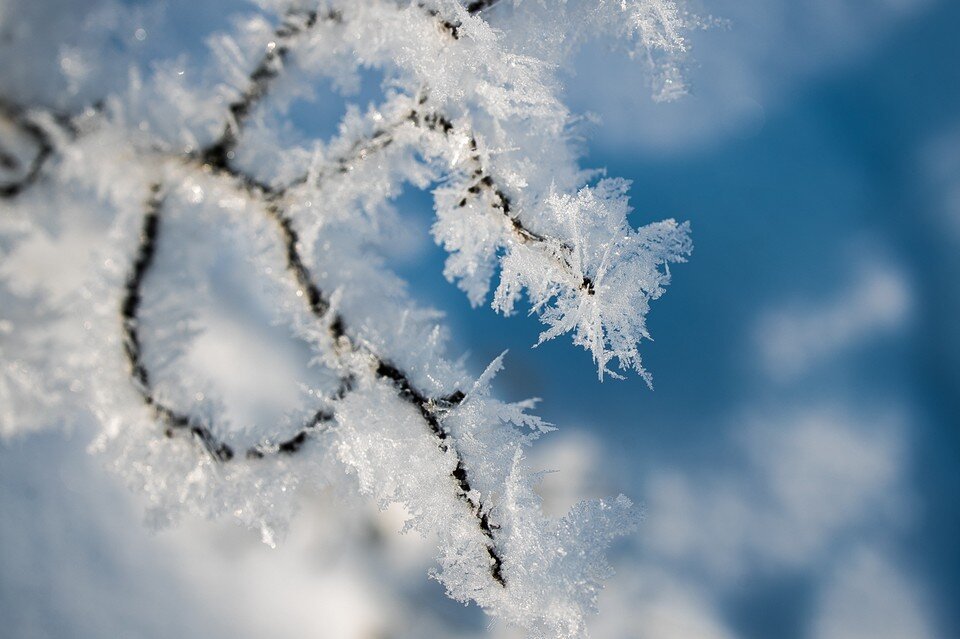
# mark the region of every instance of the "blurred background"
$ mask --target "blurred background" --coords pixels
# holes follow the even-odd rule
[[[584,130],[585,164],[631,180],[635,224],[672,217],[692,223],[695,250],[690,261],[673,269],[673,284],[648,317],[654,339],[642,348],[656,390],[636,378],[599,382],[587,355],[562,338],[532,350],[540,328],[532,317],[503,318],[488,308],[471,309],[464,295],[442,278],[443,253],[429,238],[432,201],[427,193],[410,192],[397,203],[411,227],[390,259],[419,302],[445,311],[453,348],[476,373],[504,349],[511,350],[497,389],[504,399],[543,398],[537,413],[561,428],[533,447],[532,465],[549,471],[541,487],[547,510],[559,515],[580,498],[625,494],[645,506],[646,519],[639,533],[613,549],[615,575],[602,595],[591,636],[601,638],[916,639],[960,637],[960,270],[960,4],[947,0],[702,0],[693,10],[724,23],[692,34],[687,80],[692,92],[676,103],[651,102],[642,67],[598,42],[588,46],[565,81],[571,108],[596,117]],[[188,520],[169,530],[153,531],[143,524],[143,505],[84,451],[91,432],[80,424],[0,442],[0,632],[9,637],[514,637],[474,608],[449,601],[428,573],[432,542],[398,534],[404,513],[345,506],[332,495],[308,494],[283,546],[272,550],[232,523]],[[183,53],[202,64],[204,36],[223,27],[223,6],[178,1],[134,3],[0,0],[0,89],[29,103],[84,104],[96,77]],[[324,111],[292,112],[293,125],[312,135],[329,135],[343,106]]]

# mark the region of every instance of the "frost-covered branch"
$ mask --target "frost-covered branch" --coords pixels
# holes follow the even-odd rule
[[[40,109],[7,108],[1,113],[26,151],[0,153],[4,172],[13,174],[0,196],[13,204],[9,245],[67,222],[57,211],[84,201],[103,230],[85,287],[49,306],[82,321],[82,338],[16,359],[18,380],[27,363],[49,374],[50,397],[77,397],[75,406],[94,411],[103,429],[96,445],[119,471],[148,496],[157,520],[173,520],[183,511],[232,514],[273,542],[293,508],[297,485],[344,487],[346,481],[384,505],[400,502],[410,514],[408,526],[441,539],[438,577],[457,600],[478,602],[487,612],[542,635],[580,637],[607,568],[601,554],[611,539],[636,522],[628,499],[580,505],[561,521],[543,517],[522,450],[551,427],[529,413],[533,402],[503,403],[489,394],[490,381],[503,364],[500,357],[476,380],[445,356],[444,335],[433,314],[417,308],[374,250],[395,218],[390,204],[406,185],[433,189],[437,207],[433,236],[449,253],[444,274],[479,305],[499,273],[492,306],[509,315],[525,296],[546,327],[541,342],[566,333],[592,354],[601,376],[632,368],[650,381],[638,355],[649,302],[663,294],[671,264],[690,252],[687,226],[669,220],[636,228],[628,221],[627,183],[580,169],[568,135],[572,119],[560,100],[555,72],[587,32],[626,36],[651,57],[682,52],[684,22],[672,1],[542,3],[367,0],[363,2],[265,2],[267,11],[282,15],[275,27],[257,16],[215,42],[222,69],[216,87],[184,85],[182,72],[160,68],[146,81],[134,72],[125,92],[109,92],[98,106],[68,119]],[[309,401],[274,424],[236,426],[202,380],[181,367],[197,313],[185,278],[211,261],[210,250],[193,250],[206,224],[248,258],[281,323],[311,352],[322,381],[304,389]],[[349,109],[334,140],[302,147],[284,142],[267,114],[283,110],[320,76],[348,85],[368,67],[385,73],[383,102],[364,113]],[[16,326],[23,333],[55,332],[36,307],[36,323]],[[0,296],[17,300],[23,295],[0,278]],[[77,354],[69,363],[56,356],[68,348]],[[543,31],[543,39],[527,37],[532,24]]]
[[[12,198],[36,182],[44,165],[54,151],[53,143],[44,129],[30,118],[22,109],[0,99],[0,117],[10,129],[8,133],[11,146],[19,147],[8,149],[0,142],[0,166],[6,172],[12,173],[12,177],[0,184],[0,198]]]

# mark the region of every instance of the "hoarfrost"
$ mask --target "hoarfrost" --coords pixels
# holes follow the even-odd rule
[[[656,97],[682,94],[679,65],[691,19],[669,0],[541,3],[371,0],[341,3],[261,1],[258,15],[231,14],[231,27],[209,37],[212,64],[198,69],[186,53],[117,71],[134,49],[107,52],[96,48],[114,29],[130,30],[127,47],[163,42],[163,29],[141,27],[142,11],[107,2],[59,52],[56,63],[65,75],[44,87],[27,73],[0,75],[0,183],[4,208],[0,221],[0,435],[12,436],[75,416],[94,416],[101,429],[93,448],[150,501],[150,520],[162,526],[187,513],[233,516],[276,544],[295,508],[300,484],[368,495],[385,507],[399,502],[411,516],[406,527],[440,539],[438,578],[451,596],[539,636],[579,637],[609,569],[602,556],[610,540],[633,529],[637,516],[626,497],[580,504],[559,520],[543,516],[523,450],[552,427],[531,414],[535,401],[503,403],[488,388],[502,356],[477,380],[448,356],[439,313],[418,307],[381,256],[400,220],[391,204],[407,186],[433,190],[436,208],[433,238],[449,252],[444,271],[477,306],[491,295],[493,308],[508,315],[525,302],[546,326],[539,342],[566,334],[593,356],[601,378],[632,370],[651,383],[638,352],[650,303],[664,293],[671,270],[691,252],[688,225],[670,220],[634,227],[629,220],[628,183],[581,168],[571,136],[576,121],[561,101],[561,71],[581,41],[616,35],[650,65]],[[201,337],[246,314],[267,322],[311,355],[306,373],[292,374],[281,406],[266,418],[235,409],[250,383],[226,392],[190,363]],[[383,74],[383,101],[365,111],[349,107],[333,140],[302,140],[277,123],[322,80],[347,92],[371,69]],[[225,357],[228,367],[282,365],[250,346]],[[7,47],[43,35],[26,23]],[[202,310],[211,299],[234,300],[215,315]],[[228,290],[241,271],[249,274],[237,291]]]

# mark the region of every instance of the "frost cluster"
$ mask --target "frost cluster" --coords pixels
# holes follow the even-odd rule
[[[151,501],[151,517],[161,525],[187,512],[234,516],[274,543],[290,515],[299,484],[371,496],[381,505],[401,504],[409,514],[407,527],[440,539],[437,577],[456,600],[476,602],[493,616],[543,636],[579,637],[608,569],[602,554],[612,538],[630,530],[637,518],[626,498],[580,504],[561,520],[543,516],[523,450],[551,427],[529,413],[533,402],[503,403],[489,393],[499,358],[476,380],[448,356],[437,313],[418,307],[381,256],[402,223],[391,204],[408,185],[434,192],[433,238],[449,253],[444,272],[477,305],[492,297],[493,308],[507,315],[526,305],[545,324],[540,342],[566,334],[591,353],[601,377],[635,371],[650,383],[639,354],[649,303],[665,292],[671,263],[683,261],[691,249],[687,225],[668,220],[636,227],[629,222],[628,183],[580,168],[572,131],[576,120],[562,103],[561,71],[579,43],[593,37],[617,37],[650,66],[656,97],[683,93],[677,65],[690,19],[670,0],[556,1],[369,0],[342,2],[261,0],[257,14],[232,14],[230,28],[209,37],[212,63],[200,68],[185,55],[131,68],[120,79],[79,44],[59,50],[64,89],[21,104],[16,97],[38,95],[25,75],[0,75],[0,433],[6,436],[92,413],[100,428],[95,448]],[[276,385],[272,410],[244,408],[250,384],[217,385],[204,369],[204,335],[211,330],[243,332],[256,320],[294,344],[289,353],[252,351],[229,355],[268,367],[273,359],[308,357],[295,383]],[[350,106],[332,140],[306,140],[285,121],[294,105],[312,104],[317,86],[325,82],[348,94],[372,74],[382,75],[382,101],[364,110]],[[132,9],[109,2],[82,25],[102,34],[121,30]],[[29,41],[29,27],[13,31]]]

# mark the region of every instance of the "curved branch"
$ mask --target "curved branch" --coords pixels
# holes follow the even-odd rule
[[[161,214],[164,203],[161,184],[156,183],[151,186],[151,193],[147,203],[136,254],[125,284],[124,295],[121,306],[124,351],[132,379],[145,404],[153,409],[154,414],[165,426],[164,432],[167,437],[173,437],[176,432],[187,432],[195,437],[215,461],[226,462],[234,458],[233,447],[218,438],[209,426],[198,418],[164,404],[154,394],[148,369],[143,358],[139,319],[144,281],[154,262],[161,231]],[[325,408],[320,408],[294,436],[276,446],[275,453],[296,453],[305,441],[308,434],[333,421],[333,414]],[[247,458],[263,458],[272,448],[262,444],[247,449]],[[342,398],[351,384],[350,379],[343,379],[335,397]],[[322,317],[327,309],[311,302],[311,311],[318,317]]]
[[[203,163],[213,168],[226,168],[235,155],[234,150],[239,142],[239,137],[245,121],[253,110],[269,92],[272,82],[280,73],[282,65],[295,41],[321,22],[338,22],[342,19],[338,11],[332,10],[320,16],[316,11],[290,11],[273,33],[273,39],[267,44],[265,53],[248,78],[248,85],[240,97],[228,106],[228,117],[220,135],[214,142],[199,152],[198,156]]]
[[[37,148],[37,152],[27,166],[22,177],[16,180],[0,185],[0,198],[14,198],[39,180],[44,164],[53,156],[54,146],[47,132],[33,121],[23,109],[0,99],[0,116],[10,121],[12,125],[28,138]],[[0,165],[9,170],[15,170],[21,166],[21,162],[13,153],[5,151],[0,146]]]

